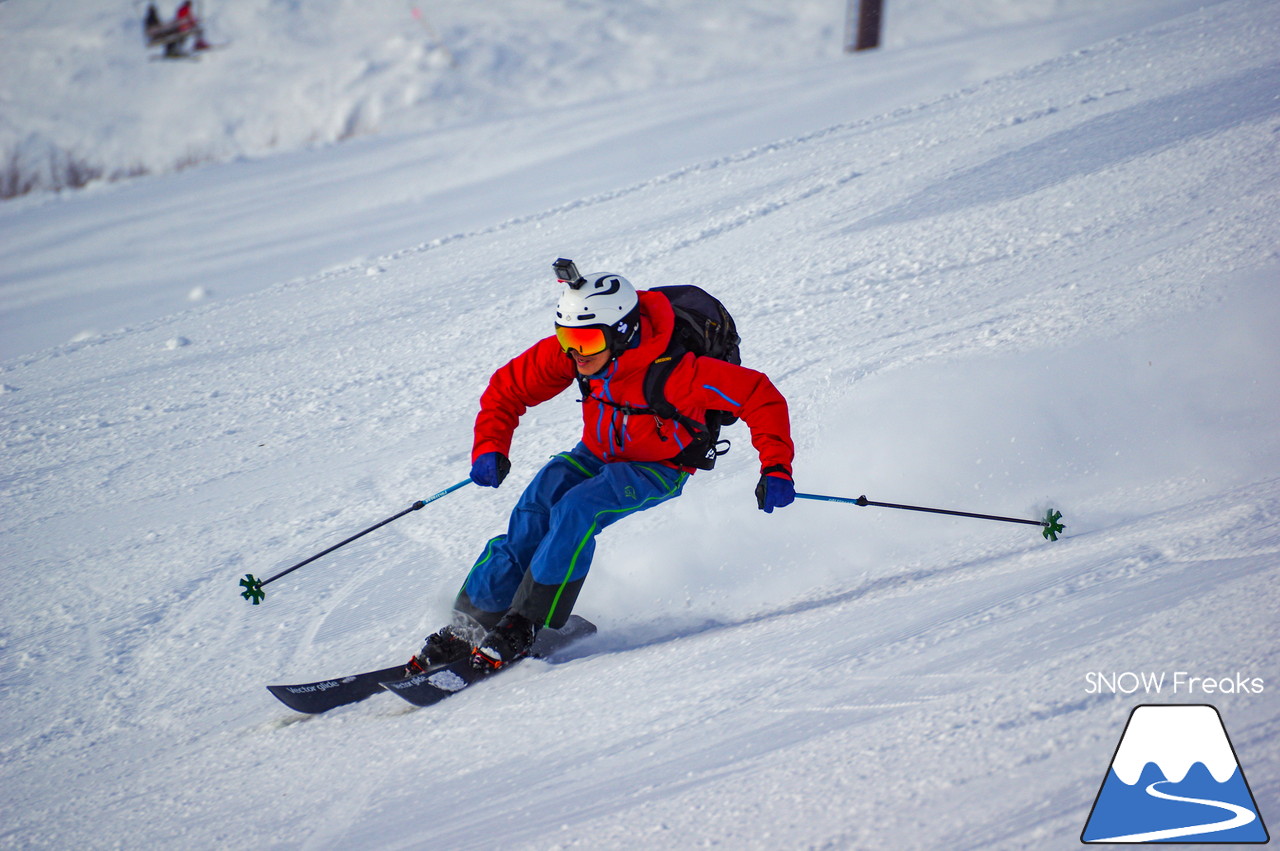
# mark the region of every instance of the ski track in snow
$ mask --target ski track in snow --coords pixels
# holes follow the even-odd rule
[[[234,290],[239,271],[217,259],[194,261],[217,296],[177,313],[147,310],[118,330],[14,356],[0,364],[0,847],[1045,848],[1074,846],[1129,710],[1140,701],[1213,701],[1229,728],[1264,817],[1278,811],[1275,683],[1280,682],[1280,20],[1268,1],[1140,4],[1127,13],[1062,3],[1056,20],[1025,22],[1018,5],[970,2],[954,13],[1003,12],[999,28],[867,57],[876,110],[832,115],[829,105],[870,90],[852,77],[842,90],[821,63],[746,72],[729,55],[708,55],[724,80],[684,69],[655,94],[639,81],[615,102],[593,83],[574,93],[574,105],[535,101],[443,129],[464,187],[484,172],[460,152],[499,151],[492,137],[547,126],[545,147],[505,153],[490,165],[512,187],[507,205],[457,192],[458,221],[414,238],[408,201],[382,202],[415,179],[413,156],[372,140],[0,209],[0,220],[87,243],[57,253],[32,245],[64,291],[49,304],[95,326],[114,311],[101,291],[82,297],[81,272],[104,262],[93,222],[106,215],[122,243],[158,228],[192,194],[221,191],[240,221],[217,245],[273,243],[300,196],[342,184],[341,203],[368,201],[356,230],[317,207],[308,244],[272,254],[263,279]],[[721,296],[739,319],[746,362],[769,372],[791,401],[802,490],[1031,516],[1060,507],[1067,535],[1056,544],[1022,527],[835,504],[799,505],[763,518],[750,497],[758,470],[741,427],[711,474],[699,474],[678,505],[633,520],[605,534],[579,607],[602,631],[552,662],[532,661],[447,703],[418,711],[389,696],[301,718],[278,705],[262,687],[395,663],[439,625],[465,569],[546,455],[565,448],[580,420],[566,395],[528,412],[513,447],[513,473],[499,492],[467,488],[269,586],[264,606],[237,596],[240,576],[268,576],[466,475],[473,405],[499,362],[546,332],[556,255],[620,270],[641,285],[696,281]],[[1085,673],[1184,670],[1199,676],[1255,676],[1264,693],[1202,695],[1089,694]],[[789,102],[790,124],[770,135],[781,110],[722,98],[739,78]],[[546,166],[571,175],[575,156],[591,176],[557,194],[538,188]],[[389,245],[315,265],[312,243]],[[914,80],[903,69],[964,67],[954,86]],[[123,288],[147,277],[148,260],[117,261]],[[1042,56],[1019,43],[1046,33],[1071,48]],[[984,74],[965,46],[1009,54]],[[643,15],[619,10],[610,25],[637,37]],[[351,175],[384,171],[366,200]],[[443,144],[408,128],[395,144]],[[275,175],[264,195],[243,174]],[[5,313],[31,306],[8,289]]]

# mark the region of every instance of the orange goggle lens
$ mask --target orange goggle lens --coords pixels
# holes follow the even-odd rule
[[[591,356],[603,352],[607,347],[607,342],[604,330],[598,327],[588,328],[556,326],[556,336],[563,351],[576,350],[581,356]]]

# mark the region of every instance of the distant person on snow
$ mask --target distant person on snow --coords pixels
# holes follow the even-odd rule
[[[647,370],[667,352],[677,322],[670,299],[659,291],[637,291],[625,277],[608,272],[580,276],[570,260],[555,264],[565,288],[556,307],[555,331],[494,372],[482,396],[474,428],[471,481],[497,489],[510,469],[508,454],[518,421],[528,408],[549,400],[577,381],[582,392],[583,434],[576,447],[551,457],[524,490],[511,512],[507,532],[488,541],[455,599],[453,622],[431,636],[407,665],[406,676],[467,658],[476,669],[496,669],[527,655],[541,627],[559,628],[566,623],[591,564],[597,534],[616,521],[678,497],[695,468],[691,447],[698,424],[706,423],[708,410],[730,412],[748,424],[762,473],[755,490],[758,507],[768,513],[794,502],[793,453],[787,402],[765,374],[721,360],[684,353],[665,382],[664,396],[683,417],[663,419],[650,409],[644,391]]]
[[[172,22],[166,23],[162,22],[154,3],[149,3],[144,19],[144,31],[147,38],[148,46],[164,46],[164,56],[172,58],[182,57],[188,55],[183,45],[189,37],[194,40],[192,47],[195,51],[207,50],[210,46],[203,37],[203,31],[199,20],[193,11],[191,0],[184,0],[178,9]]]

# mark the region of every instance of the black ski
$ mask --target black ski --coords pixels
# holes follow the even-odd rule
[[[285,705],[296,711],[310,714],[321,713],[340,706],[361,701],[382,691],[381,681],[404,674],[405,664],[333,679],[294,685],[270,685],[266,688]]]
[[[406,686],[399,688],[394,686],[426,677],[429,681],[436,673],[448,674],[455,666],[443,666],[407,679],[400,678],[406,668],[403,664],[382,669],[308,683],[288,685],[268,685],[267,690],[288,707],[300,713],[315,714],[364,700],[385,690],[391,690],[410,702],[425,706],[438,701],[442,696],[421,704],[416,696],[420,690],[434,693],[440,690],[434,686],[422,689]],[[531,656],[544,657],[571,643],[596,633],[595,624],[573,614],[561,630],[544,629],[538,635]],[[456,663],[459,670],[437,682],[447,682],[459,690],[485,675],[471,669],[468,662]],[[458,678],[465,678],[463,686],[456,686]]]
[[[469,660],[465,659],[427,672],[404,678],[384,678],[381,686],[412,704],[419,706],[430,706],[482,680],[492,676],[498,672],[472,669]],[[544,658],[578,641],[593,635],[598,630],[594,624],[576,615],[572,615],[560,630],[544,629],[539,632],[530,654],[534,658]],[[498,670],[506,670],[510,665]]]

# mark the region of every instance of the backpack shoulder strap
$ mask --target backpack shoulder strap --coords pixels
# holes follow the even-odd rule
[[[649,408],[658,416],[664,419],[674,419],[677,415],[676,409],[665,397],[665,386],[668,379],[687,351],[684,347],[673,341],[672,345],[648,367],[643,384],[643,395]]]

